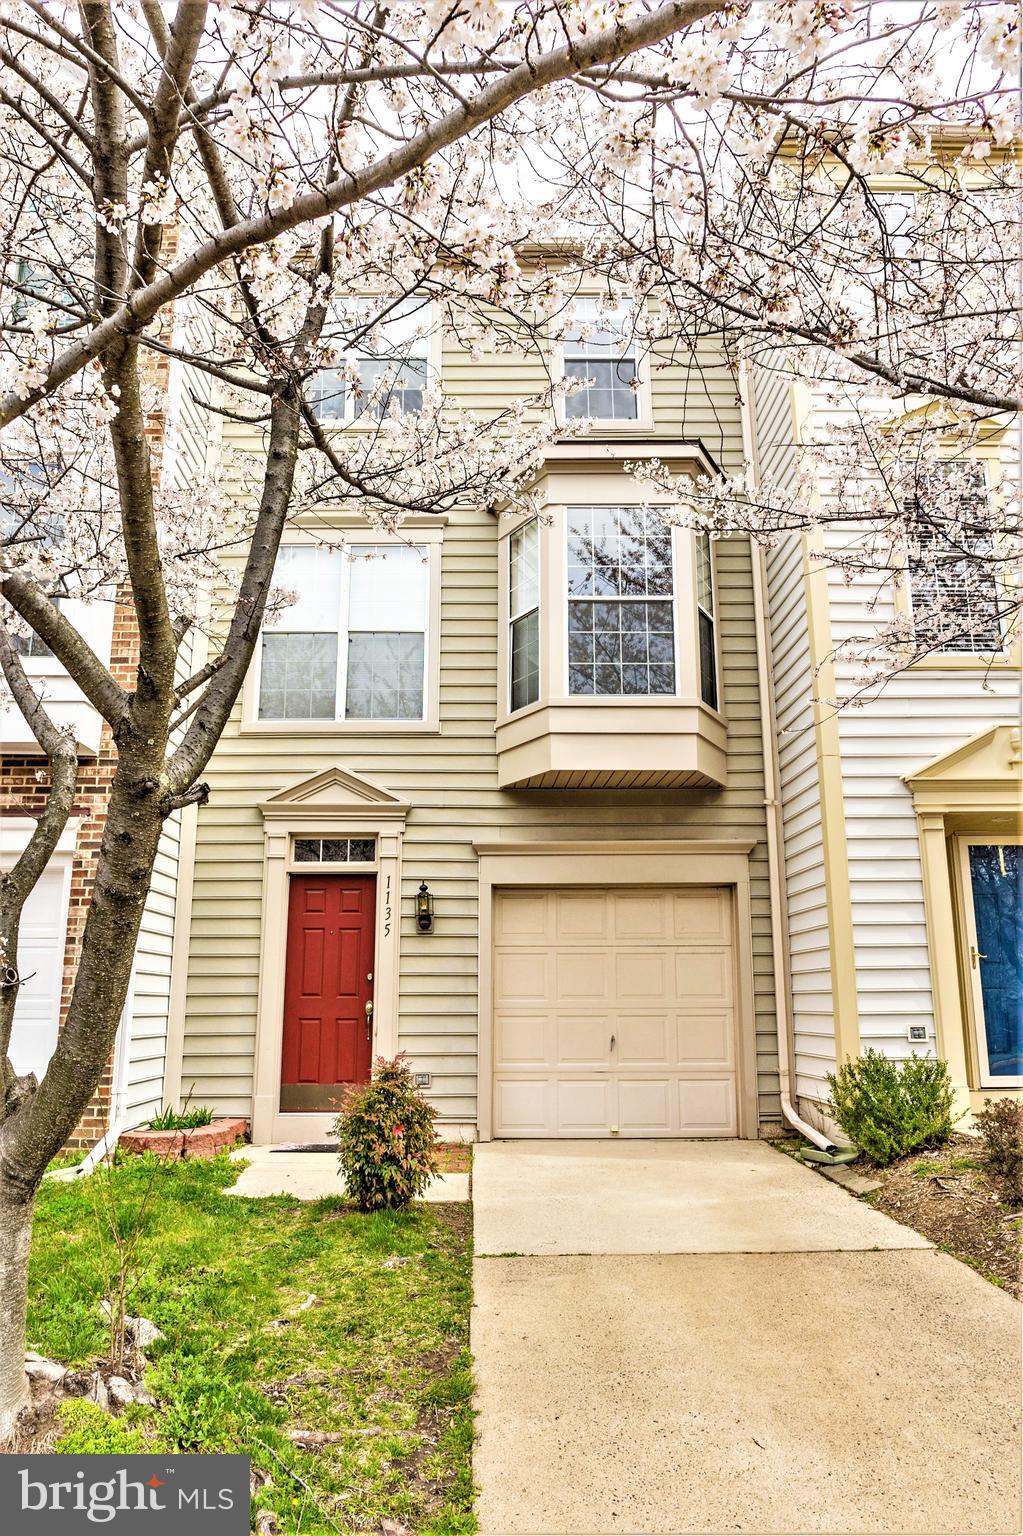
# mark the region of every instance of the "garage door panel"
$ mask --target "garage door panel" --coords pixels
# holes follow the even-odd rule
[[[565,950],[554,954],[555,989],[552,1001],[557,1004],[587,1000],[603,1003],[612,995],[610,957],[607,953],[589,950]]]
[[[680,1120],[690,1135],[735,1135],[737,1131],[734,1079],[730,1078],[679,1080]]]
[[[547,895],[539,893],[504,893],[495,911],[495,937],[500,942],[530,941],[537,939],[546,940],[548,936]]]
[[[615,1027],[610,1017],[603,1015],[581,1014],[577,1015],[559,1015],[554,1022],[556,1048],[553,1065],[572,1067],[584,1066],[604,1070],[609,1066],[610,1040]]]
[[[552,1025],[547,1013],[510,1012],[498,1014],[495,1035],[495,1064],[498,1069],[548,1068],[554,1064],[550,1041]]]
[[[717,1004],[731,1005],[733,992],[732,953],[730,948],[694,948],[677,949],[674,953],[675,986],[674,995],[680,1004],[693,1010]]]
[[[551,891],[495,896],[494,1019],[495,1041],[494,1119],[497,1136],[600,1136],[735,1135],[737,1128],[734,954],[731,941],[731,894],[717,889],[681,890],[615,889]]]
[[[678,1018],[678,1061],[680,1065],[707,1066],[732,1066],[734,1058],[734,1036],[731,1014],[725,1010],[701,1014],[688,1014]]]
[[[608,934],[607,897],[605,892],[553,893],[554,912],[553,933],[557,941],[605,940]]]
[[[550,954],[544,949],[526,948],[497,953],[495,957],[495,996],[503,1007],[507,1004],[536,1003],[546,1006],[549,999]]]
[[[562,1078],[555,1085],[557,1114],[556,1123],[558,1133],[564,1136],[598,1134],[605,1135],[612,1116],[612,1084],[607,1077]]]
[[[667,1012],[657,1014],[619,1013],[616,1023],[616,1064],[620,1067],[652,1065],[669,1065],[676,1060],[675,1021]]]
[[[551,1079],[540,1080],[532,1079],[497,1079],[495,1083],[494,1101],[495,1105],[495,1130],[498,1135],[549,1135],[554,1111],[554,1085]]]
[[[672,995],[673,978],[672,955],[668,948],[639,950],[618,950],[614,955],[615,996],[618,1001],[625,1003],[633,1002],[640,1003],[661,1002]]]
[[[617,1123],[620,1134],[649,1135],[678,1133],[677,1083],[668,1077],[652,1078],[622,1079],[617,1083],[618,1099]]]
[[[680,942],[729,942],[731,935],[731,912],[729,896],[726,892],[717,890],[712,892],[696,889],[671,892],[673,919],[673,937]]]
[[[672,937],[670,896],[662,892],[613,892],[611,899],[611,938],[619,942],[647,942],[651,940],[666,940]]]

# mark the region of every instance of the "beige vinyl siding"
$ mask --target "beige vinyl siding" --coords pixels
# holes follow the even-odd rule
[[[755,641],[749,549],[742,538],[717,545],[723,698],[728,720],[728,785],[724,791],[504,792],[497,790],[494,725],[497,711],[498,542],[496,521],[487,514],[460,512],[445,527],[442,551],[439,735],[378,735],[316,730],[285,737],[239,732],[237,711],[205,775],[211,785],[211,802],[199,812],[182,1082],[198,1099],[244,1115],[250,1110],[258,985],[263,833],[258,803],[284,787],[336,764],[369,777],[410,801],[403,850],[399,1039],[414,1069],[432,1073],[431,1097],[446,1122],[471,1123],[477,1111],[478,869],[473,840],[508,838],[744,837],[757,842],[751,863],[760,1105],[764,1118],[778,1118],[777,1071]],[[739,446],[735,385],[728,369],[708,367],[701,398],[691,378],[664,376],[656,391],[662,431],[683,437],[718,432],[710,450]],[[457,354],[445,357],[445,385],[478,410],[497,410],[517,388],[525,393],[544,384],[538,364],[513,369],[508,359],[472,360]],[[412,896],[424,878],[436,898],[435,931],[427,937],[413,931]],[[242,429],[225,422],[225,448]]]
[[[793,1023],[794,1085],[797,1098],[817,1103],[828,1100],[826,1074],[835,1069],[836,1053],[828,906],[816,737],[812,708],[814,683],[808,629],[803,535],[782,536],[766,555],[770,638],[772,651],[789,943],[789,973]],[[762,474],[786,489],[794,482],[795,466],[790,376],[758,367],[754,374],[753,401]]]
[[[856,707],[841,710],[839,720],[861,1042],[899,1058],[909,1054],[908,1024],[924,1024],[929,1034],[928,1052],[934,1051],[934,1025],[918,832],[911,796],[902,776],[995,724],[1020,720],[1019,674],[1010,667],[963,666],[958,662],[945,670],[931,663],[894,675],[882,689],[869,689]],[[832,636],[837,647],[894,618],[894,595],[890,584],[879,591],[876,577],[862,576],[847,584],[838,570],[829,571]],[[859,668],[840,662],[836,679],[841,695],[855,693]],[[1004,458],[1018,477],[1020,460],[1018,432],[1006,438]],[[836,545],[847,544],[851,533],[837,524],[831,535]]]

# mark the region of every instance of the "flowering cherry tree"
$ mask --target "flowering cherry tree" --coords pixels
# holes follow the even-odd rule
[[[0,669],[48,764],[47,804],[22,856],[0,880],[0,1436],[22,1409],[25,1277],[34,1190],[92,1095],[113,1044],[161,830],[170,813],[207,795],[202,777],[244,680],[269,604],[276,556],[286,522],[329,501],[397,530],[405,513],[523,503],[573,384],[557,378],[500,412],[466,412],[426,379],[414,412],[401,409],[402,360],[388,354],[388,321],[430,302],[467,352],[480,358],[530,354],[549,368],[552,344],[579,327],[579,288],[601,295],[586,324],[615,323],[662,365],[685,358],[697,376],[712,353],[737,369],[786,369],[823,383],[848,405],[833,441],[806,445],[806,461],[827,454],[835,490],[826,512],[805,493],[806,464],[792,484],[754,475],[677,486],[680,515],[717,533],[739,528],[759,538],[854,513],[866,536],[857,559],[888,568],[914,550],[937,562],[966,551],[982,570],[1005,559],[1005,526],[964,493],[968,471],[926,480],[926,433],[954,429],[959,443],[1017,411],[1013,141],[1019,8],[989,0],[762,0],[449,0],[391,7],[373,0],[122,0],[11,0],[0,20],[0,283],[0,595]],[[75,746],[22,666],[20,641],[29,631],[51,650],[110,728],[119,756],[73,993],[56,1050],[41,1081],[16,1074],[7,1057],[17,992],[19,915],[68,821],[77,784]],[[151,365],[162,356],[183,369],[197,401],[258,426],[262,452],[183,488],[158,481],[145,428],[160,405]],[[137,618],[140,660],[134,687],[119,684],[53,599],[101,597],[118,590]],[[317,406],[327,377],[373,428],[346,434]],[[201,622],[211,634],[210,659],[191,673],[187,658]],[[899,217],[875,187],[886,178],[913,192]],[[371,384],[350,362],[357,351],[380,359]],[[875,415],[861,408],[868,394],[888,420],[881,454]],[[219,592],[208,616],[199,596]]]

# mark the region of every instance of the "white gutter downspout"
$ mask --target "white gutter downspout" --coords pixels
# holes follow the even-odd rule
[[[765,797],[765,811],[775,1003],[777,1031],[780,1099],[783,1118],[812,1144],[830,1155],[839,1151],[829,1138],[801,1117],[793,1105],[790,1062],[792,1033],[788,983],[788,932],[786,890],[782,874],[782,816],[778,795],[779,767],[773,679],[773,661],[767,615],[765,555],[762,546],[752,537],[750,541]],[[760,483],[759,447],[750,396],[748,364],[744,353],[740,351],[738,386],[744,440],[752,461],[756,485]]]

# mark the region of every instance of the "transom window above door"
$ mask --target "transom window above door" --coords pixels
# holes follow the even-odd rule
[[[296,601],[263,633],[259,661],[257,714],[260,721],[339,721],[412,722],[426,719],[428,620],[431,552],[428,545],[352,543],[340,551],[306,543],[281,547],[273,584],[296,594]]]

